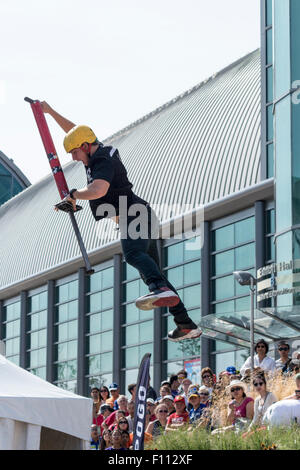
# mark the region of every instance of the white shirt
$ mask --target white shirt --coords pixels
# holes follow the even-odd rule
[[[257,353],[255,356],[254,354],[254,368],[259,367],[264,370],[274,372],[276,369],[276,365],[275,360],[267,356],[265,356],[261,363],[259,360]],[[248,357],[244,364],[241,368],[240,371],[241,375],[245,375],[245,370],[251,368],[251,357]]]
[[[267,410],[263,418],[263,423],[272,426],[289,426],[295,423],[295,422],[300,423],[300,400],[282,400],[278,402],[271,405]]]

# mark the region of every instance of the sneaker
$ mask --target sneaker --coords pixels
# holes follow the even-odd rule
[[[201,329],[196,326],[192,321],[190,324],[184,325],[179,325],[173,330],[168,333],[168,338],[170,341],[177,342],[187,339],[195,339],[201,336],[203,334],[202,333]]]
[[[166,307],[172,307],[177,305],[181,301],[177,294],[171,290],[167,287],[162,287],[156,289],[148,294],[137,299],[135,303],[137,307],[142,310],[152,310],[153,308]]]

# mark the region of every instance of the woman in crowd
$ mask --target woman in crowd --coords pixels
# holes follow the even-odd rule
[[[115,415],[113,412],[111,416],[114,415],[114,418],[113,422],[109,425],[109,429],[112,431],[117,427],[118,421],[122,418],[126,418],[126,416],[125,412],[121,410],[117,410],[115,413]]]
[[[235,425],[239,418],[243,418],[249,420],[253,420],[254,410],[254,401],[252,397],[247,397],[246,392],[246,384],[240,381],[236,380],[231,382],[227,389],[231,394],[232,399],[228,405],[228,409],[227,420],[228,425]]]
[[[159,404],[156,408],[155,410],[156,420],[149,423],[148,428],[147,426],[146,432],[150,434],[154,437],[161,435],[164,431],[166,426],[168,414],[169,412],[167,406],[164,404]]]
[[[121,432],[124,431],[128,431],[129,433],[129,424],[127,418],[123,416],[121,416],[118,420],[116,424],[116,428],[120,430]]]
[[[119,451],[123,450],[127,450],[127,448],[123,447],[122,434],[120,430],[119,429],[115,429],[112,433],[112,445],[104,450],[119,450]]]
[[[201,374],[202,384],[207,387],[210,391],[210,395],[211,395],[214,387],[214,375],[212,370],[208,367],[202,369]]]
[[[104,450],[107,448],[112,446],[111,430],[107,429],[103,431],[102,437],[100,445],[100,450]]]
[[[268,350],[269,352],[269,347],[265,340],[262,339],[257,342],[255,346],[255,350],[256,354],[254,356],[254,368],[259,368],[265,371],[272,372],[276,372],[276,365],[275,360],[267,356]],[[248,357],[244,364],[241,368],[240,372],[243,377],[251,372],[251,357]]]
[[[255,399],[254,408],[254,416],[249,428],[250,429],[256,426],[260,426],[262,423],[262,419],[264,414],[268,407],[277,401],[276,396],[271,392],[267,390],[267,386],[266,381],[264,374],[260,374],[253,377],[253,385],[255,390],[260,395]]]
[[[105,386],[101,386],[100,391],[100,397],[101,405],[106,403],[106,400],[110,398],[110,393],[107,387]]]

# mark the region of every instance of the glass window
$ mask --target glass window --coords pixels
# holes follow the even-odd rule
[[[183,242],[180,242],[165,248],[166,262],[167,265],[170,266],[183,263],[184,257],[184,252],[183,248],[184,248]]]
[[[183,281],[183,266],[178,266],[178,267],[170,269],[167,272],[167,277],[169,281],[175,288],[182,287],[184,282]]]
[[[273,8],[272,4],[272,0],[266,0],[266,26],[271,26],[272,24],[272,12]]]
[[[273,131],[273,105],[269,105],[267,108],[267,141],[272,141],[273,139],[274,132]]]
[[[234,224],[235,232],[235,244],[240,244],[255,239],[255,218],[251,217],[238,222]]]
[[[217,279],[214,281],[215,285],[215,299],[216,301],[221,300],[227,298],[234,297],[234,284],[233,275]]]
[[[190,263],[184,265],[184,284],[186,285],[194,283],[200,283],[201,281],[201,260]]]
[[[234,269],[234,250],[230,250],[213,256],[214,262],[214,275],[218,276],[224,274],[228,273],[232,273]]]
[[[267,63],[268,65],[273,63],[273,42],[272,44],[273,39],[272,32],[273,34],[273,30],[272,28],[268,30],[267,29],[266,36],[267,56]]]
[[[236,260],[235,269],[238,270],[242,270],[249,267],[253,266],[256,262],[255,253],[255,244],[253,243],[251,244],[245,245],[236,249],[235,252]]]
[[[267,102],[273,102],[273,67],[271,66],[266,69],[266,71],[267,79],[266,77],[267,83]]]
[[[184,257],[184,261],[187,261],[192,259],[199,258],[201,255],[201,241],[200,236],[199,236],[188,239],[183,242]]]
[[[273,143],[267,146],[267,174],[268,178],[270,178],[274,177],[275,174],[274,169],[274,147]]]
[[[219,229],[214,232],[214,246],[213,250],[216,251],[222,250],[230,247],[234,245],[234,225],[230,225]]]

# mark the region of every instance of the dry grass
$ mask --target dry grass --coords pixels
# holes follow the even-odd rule
[[[222,376],[222,387],[213,393],[213,405],[211,409],[211,415],[213,420],[214,428],[226,426],[226,420],[228,408],[228,404],[231,399],[230,393],[226,392],[226,386],[230,384],[230,380],[228,376]],[[278,401],[283,399],[288,396],[293,394],[295,389],[295,381],[294,376],[283,377],[279,372],[278,374],[271,376],[267,379],[267,390],[275,394]],[[251,382],[247,386],[248,388],[247,395],[254,399],[258,396]]]

